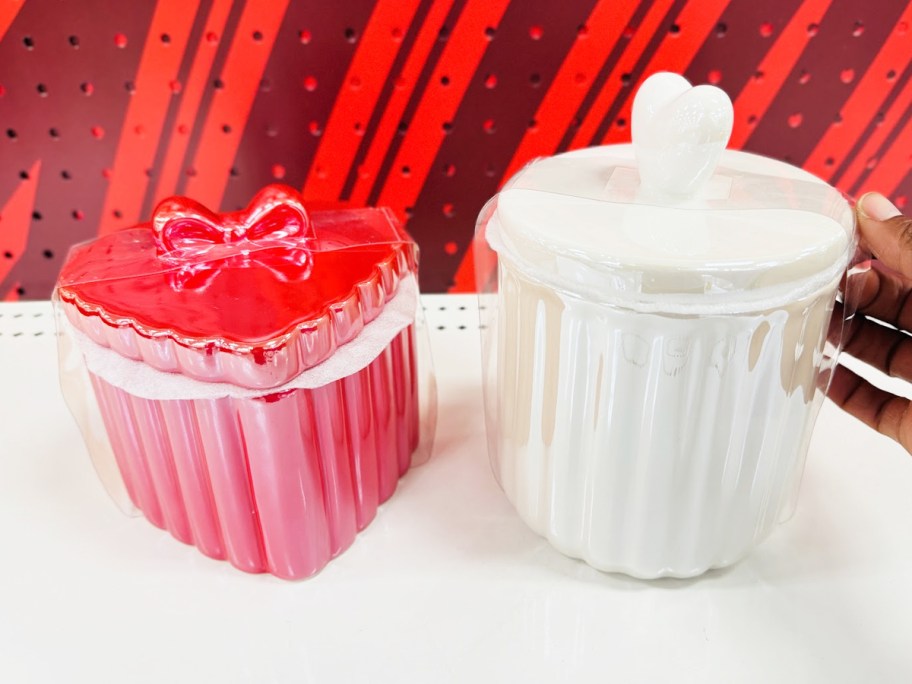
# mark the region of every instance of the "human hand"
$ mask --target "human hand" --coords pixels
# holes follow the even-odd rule
[[[912,218],[906,217],[885,197],[877,193],[867,193],[857,202],[856,209],[861,246],[875,256],[870,269],[852,276],[847,286],[857,301],[857,312],[844,347],[845,352],[890,376],[912,382],[912,252]],[[909,400],[878,388],[843,366],[837,366],[834,370],[829,396],[839,406],[871,427],[898,442],[912,454],[912,411]]]

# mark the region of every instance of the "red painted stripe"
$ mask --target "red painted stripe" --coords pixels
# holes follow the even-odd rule
[[[696,54],[709,36],[731,0],[704,0],[700,2],[689,2],[675,20],[683,29],[679,35],[668,35],[642,73],[641,80],[659,71],[685,72]],[[625,142],[630,140],[630,129],[629,125],[632,106],[632,88],[621,94],[626,100],[615,119],[622,118],[629,123],[623,127],[611,124],[601,140],[602,144]]]
[[[187,181],[186,194],[214,209],[220,206],[232,163],[234,159],[261,80],[289,1],[257,2],[249,0],[244,8],[220,77],[225,87],[214,93],[192,165],[197,173]],[[251,37],[257,31],[262,34],[262,40],[256,41]],[[221,127],[227,123],[232,130],[226,134]]]
[[[621,75],[629,72],[634,68],[665,17],[674,0],[656,0],[637,29],[625,51],[608,78],[576,132],[570,144],[570,148],[577,148],[587,146],[622,88]]]
[[[432,87],[426,90],[416,110],[409,132],[395,158],[393,168],[409,166],[411,171],[407,178],[397,173],[388,175],[377,205],[390,206],[403,220],[406,206],[413,205],[427,177],[434,159],[445,136],[444,123],[453,119],[464,94],[475,73],[488,44],[484,28],[497,25],[508,5],[510,0],[471,0],[464,9],[431,76],[430,83],[436,85],[444,74],[451,79],[446,88]]]
[[[867,139],[838,182],[839,187],[847,191],[856,184],[867,170],[868,163],[873,159],[883,144],[894,131],[903,117],[912,105],[912,79],[906,84],[889,109],[885,112],[882,124],[873,129],[872,133]],[[870,178],[865,183],[866,187],[870,186]],[[904,163],[904,168],[908,167],[908,163]],[[845,136],[853,140],[851,136]]]
[[[526,131],[511,160],[502,179],[501,184],[511,177],[526,163],[535,157],[553,154],[587,93],[586,83],[577,83],[577,73],[591,78],[598,73],[636,10],[636,2],[618,2],[614,0],[600,0],[590,14],[585,23],[588,30],[586,37],[578,39],[568,53],[537,110],[534,119],[547,124]],[[457,284],[461,281],[457,271]],[[471,256],[467,254],[462,263]]]
[[[2,40],[7,30],[14,20],[22,6],[24,5],[24,0],[0,0],[0,40]]]
[[[424,65],[434,45],[441,27],[453,4],[453,0],[435,0],[417,37],[400,74],[396,76],[397,84],[390,96],[382,117],[363,162],[349,200],[356,206],[366,203],[375,179],[413,92]]]
[[[28,178],[21,181],[0,211],[0,284],[7,277],[26,249],[30,230],[41,165],[41,160],[34,162],[28,173]]]
[[[733,132],[729,144],[730,148],[739,149],[744,146],[754,129],[754,124],[750,121],[759,121],[775,98],[785,81],[791,73],[804,50],[808,42],[807,26],[813,23],[819,24],[833,0],[805,0],[799,7],[757,68],[765,76],[761,79],[750,79],[734,102],[735,114]]]
[[[903,180],[910,165],[910,150],[912,150],[912,119],[908,119],[902,129],[896,136],[889,147],[877,163],[869,175],[863,182],[858,193],[858,197],[868,191],[875,190],[888,196],[894,193]],[[906,111],[912,104],[908,95],[912,88],[911,84],[906,87],[902,98],[905,102]],[[857,160],[863,165],[869,157],[862,151]],[[891,111],[901,103],[898,99]],[[887,127],[882,125],[877,131]],[[888,133],[884,133],[881,137],[885,138]],[[841,187],[852,187],[847,184]]]
[[[419,4],[419,0],[379,0],[375,6],[362,35],[325,128],[303,189],[304,199],[335,200],[340,197],[349,169],[358,151],[360,139],[355,132],[356,123],[363,128],[369,120],[395,60],[400,44],[392,39],[392,30],[411,23]],[[352,81],[358,81],[358,87],[351,87]]]
[[[3,301],[10,302],[18,301],[20,298],[19,289],[22,283],[18,281],[14,283],[3,297]]]
[[[189,142],[192,129],[217,51],[219,40],[224,38],[223,33],[233,0],[214,0],[203,31],[203,38],[197,46],[195,55],[186,83],[181,84],[182,92],[181,100],[173,129],[167,132],[168,145],[158,182],[155,189],[153,205],[162,199],[175,193]],[[209,35],[214,35],[217,40],[208,40]]]
[[[841,109],[842,123],[831,124],[803,165],[805,169],[819,176],[829,177],[855,145],[856,139],[845,131],[863,131],[882,106],[890,91],[885,85],[887,72],[891,69],[901,74],[912,58],[912,34],[893,29],[879,52]],[[912,5],[909,5],[897,22],[912,23]],[[856,156],[857,161],[860,157],[865,164],[870,154]],[[835,165],[829,166],[825,163],[828,158],[835,160]],[[877,132],[887,127],[886,118]],[[852,181],[847,184],[840,182],[842,187],[849,188]],[[861,172],[856,168],[854,179]]]
[[[169,83],[176,79],[198,7],[198,0],[159,0],[147,34],[136,78],[136,90],[131,98],[120,135],[108,189],[106,194],[99,226],[99,234],[104,234],[138,222],[148,182],[146,171],[153,163],[170,101],[173,96]],[[169,36],[169,43],[161,40],[163,33]]]

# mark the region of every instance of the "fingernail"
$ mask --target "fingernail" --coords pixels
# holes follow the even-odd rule
[[[862,216],[880,221],[884,221],[902,214],[900,210],[882,194],[875,192],[869,192],[862,196],[857,203],[859,211]]]

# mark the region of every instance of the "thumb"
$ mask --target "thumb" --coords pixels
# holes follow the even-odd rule
[[[908,278],[912,278],[912,218],[906,217],[882,194],[870,191],[859,199],[856,206],[860,236],[864,244],[884,265]]]

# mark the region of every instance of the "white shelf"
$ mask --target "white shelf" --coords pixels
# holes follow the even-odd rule
[[[0,304],[0,575],[0,681],[6,682],[565,681],[574,679],[621,682],[912,682],[912,461],[900,448],[854,422],[827,403],[819,419],[796,515],[740,565],[693,580],[644,582],[598,572],[560,555],[523,525],[497,487],[486,458],[481,407],[476,301],[472,296],[425,296],[439,381],[440,413],[435,453],[430,462],[406,475],[397,493],[349,549],[315,578],[295,583],[241,573],[226,563],[210,560],[142,520],[123,516],[102,490],[57,387],[53,321],[48,303]]]

